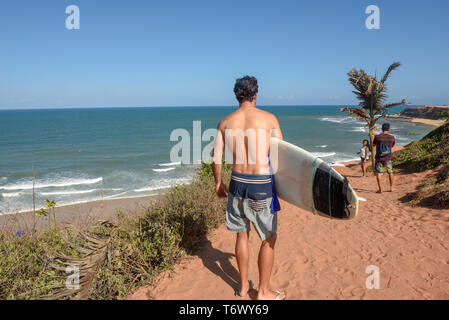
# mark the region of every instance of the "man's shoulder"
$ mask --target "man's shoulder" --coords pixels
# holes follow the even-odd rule
[[[379,139],[394,139],[394,136],[390,134],[383,133],[379,133],[381,134],[375,135],[375,140],[376,138]]]
[[[229,126],[232,126],[232,123],[236,121],[239,117],[238,109],[237,109],[220,120],[219,124],[218,125],[218,129],[224,130],[225,129]]]
[[[265,115],[274,117],[274,114],[271,113],[258,107],[257,107],[253,109],[255,110],[254,111],[258,112]]]
[[[267,111],[258,108],[257,107],[256,112],[258,112],[261,117],[270,121],[276,121],[277,119],[275,115]]]
[[[393,135],[389,134],[384,134],[385,139],[390,140],[394,140],[395,138]]]

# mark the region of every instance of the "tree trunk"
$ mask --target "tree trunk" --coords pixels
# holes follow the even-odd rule
[[[371,152],[371,158],[373,173],[374,176],[375,174],[375,160],[376,150],[374,146],[373,147],[374,136],[375,134],[374,125],[371,125],[369,129],[369,133],[370,145],[372,149]]]

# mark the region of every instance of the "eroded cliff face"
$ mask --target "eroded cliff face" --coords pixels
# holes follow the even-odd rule
[[[420,118],[436,120],[442,120],[449,119],[449,106],[423,106],[421,107],[415,107],[407,108],[398,115],[412,118]]]

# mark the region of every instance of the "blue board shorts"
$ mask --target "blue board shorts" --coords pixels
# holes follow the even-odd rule
[[[261,240],[263,241],[270,237],[276,237],[277,231],[277,213],[271,213],[272,190],[271,179],[270,175],[262,175],[244,174],[233,172],[231,177],[231,181],[229,187],[228,200],[226,212],[226,224],[228,229],[232,232],[241,233],[250,231],[250,222],[252,223]]]

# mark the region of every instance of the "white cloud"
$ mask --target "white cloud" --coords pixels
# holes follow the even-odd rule
[[[292,100],[296,97],[292,94],[288,95],[281,95],[277,96],[277,99],[280,100]]]

